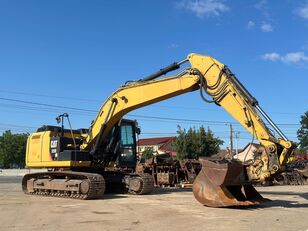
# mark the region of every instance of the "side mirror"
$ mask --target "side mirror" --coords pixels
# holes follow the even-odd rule
[[[140,127],[135,127],[135,130],[138,135],[142,134],[141,133],[141,131]]]
[[[138,123],[135,119],[134,123],[135,121],[135,131],[137,134],[138,135],[142,134],[141,133],[141,129],[138,125]]]
[[[59,115],[57,118],[56,116],[56,121],[58,124],[61,123],[61,117]]]

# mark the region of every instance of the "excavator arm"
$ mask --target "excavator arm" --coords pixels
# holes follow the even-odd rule
[[[202,83],[202,87],[213,99],[213,101],[221,106],[231,115],[249,132],[257,139],[258,139],[264,148],[262,154],[262,171],[256,171],[261,167],[251,168],[250,171],[250,176],[251,180],[264,180],[279,171],[286,163],[289,156],[295,147],[295,144],[287,139],[287,138],[283,133],[260,107],[258,102],[239,81],[231,71],[227,67],[211,57],[192,54],[188,57],[193,68],[197,68],[200,73],[204,78],[200,78]],[[273,129],[280,137],[276,138],[269,129],[262,119],[262,117],[271,125]]]
[[[133,110],[174,97],[192,91],[200,90],[202,98],[205,98],[202,93],[204,91],[213,98],[211,101],[221,106],[231,115],[248,131],[259,140],[262,145],[266,148],[267,156],[272,155],[272,159],[279,158],[272,168],[272,174],[280,169],[286,162],[294,147],[293,143],[287,139],[285,135],[280,130],[270,119],[260,107],[257,100],[253,97],[237,79],[227,67],[212,57],[195,54],[189,54],[187,59],[179,63],[175,63],[153,75],[138,81],[128,82],[113,93],[102,106],[97,116],[91,125],[90,130],[81,148],[90,151],[94,154],[99,151],[99,146],[107,135],[110,130],[124,115]],[[163,78],[157,78],[169,71],[179,68],[185,61],[189,61],[191,67],[185,69],[176,75]],[[263,121],[259,113],[260,113],[282,138],[276,138]],[[269,171],[266,174],[260,178],[265,178],[269,176]]]
[[[190,54],[186,59],[178,63],[175,63],[144,79],[128,82],[113,93],[102,106],[97,116],[91,125],[89,132],[80,148],[91,152],[94,157],[98,158],[103,151],[101,145],[112,127],[126,114],[130,111],[180,95],[189,92],[199,90],[202,98],[206,101],[214,103],[222,107],[232,116],[263,145],[261,159],[256,165],[246,166],[231,161],[228,163],[216,161],[200,160],[203,167],[194,185],[194,193],[197,200],[204,204],[212,206],[218,206],[249,205],[254,200],[261,200],[263,199],[250,184],[253,181],[260,181],[265,180],[275,174],[284,167],[289,156],[295,147],[260,107],[257,100],[253,97],[226,66],[210,56],[206,56],[195,54]],[[187,61],[190,63],[190,67],[186,68],[177,74],[169,77],[159,78],[161,76],[178,68]],[[262,119],[266,120],[280,137],[276,138]],[[219,180],[214,180],[209,177],[213,172],[217,175],[222,174]],[[207,194],[218,196],[219,193],[221,202],[214,198],[209,199]],[[245,196],[240,193],[242,185],[246,194]],[[206,99],[204,92],[212,98],[211,100]],[[209,185],[212,189],[209,193],[206,189]],[[229,186],[233,186],[232,190]]]

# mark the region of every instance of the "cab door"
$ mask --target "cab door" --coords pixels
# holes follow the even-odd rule
[[[120,144],[118,160],[118,165],[121,167],[135,168],[136,162],[137,161],[136,154],[136,143],[135,128],[135,124],[131,123],[122,122],[120,130]]]

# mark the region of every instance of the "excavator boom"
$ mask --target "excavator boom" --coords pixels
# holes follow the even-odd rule
[[[227,67],[212,57],[195,54],[189,54],[186,60],[173,64],[146,78],[141,80],[129,82],[113,93],[106,101],[101,108],[96,118],[92,123],[87,137],[81,148],[85,150],[91,150],[93,154],[99,149],[99,145],[106,136],[113,125],[129,112],[138,108],[142,107],[192,91],[200,90],[202,98],[205,98],[202,93],[204,91],[213,98],[211,101],[221,106],[232,116],[265,147],[267,147],[279,158],[278,165],[282,165],[286,163],[288,156],[294,147],[293,143],[289,141],[286,137],[260,107],[257,100],[253,97],[237,79]],[[173,76],[162,78],[158,78],[160,76],[178,68],[188,60],[192,66]],[[276,138],[269,129],[262,119],[258,112],[263,116],[282,138]],[[277,145],[282,148],[282,152],[276,153]],[[281,166],[274,166],[279,170]]]

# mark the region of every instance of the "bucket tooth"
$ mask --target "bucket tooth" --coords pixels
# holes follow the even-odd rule
[[[193,192],[195,197],[201,204],[212,207],[222,207],[245,206],[251,206],[256,205],[269,200],[262,197],[256,190],[248,180],[245,168],[240,162],[232,160],[232,161],[201,158],[199,160],[202,166],[202,168],[193,185]]]

